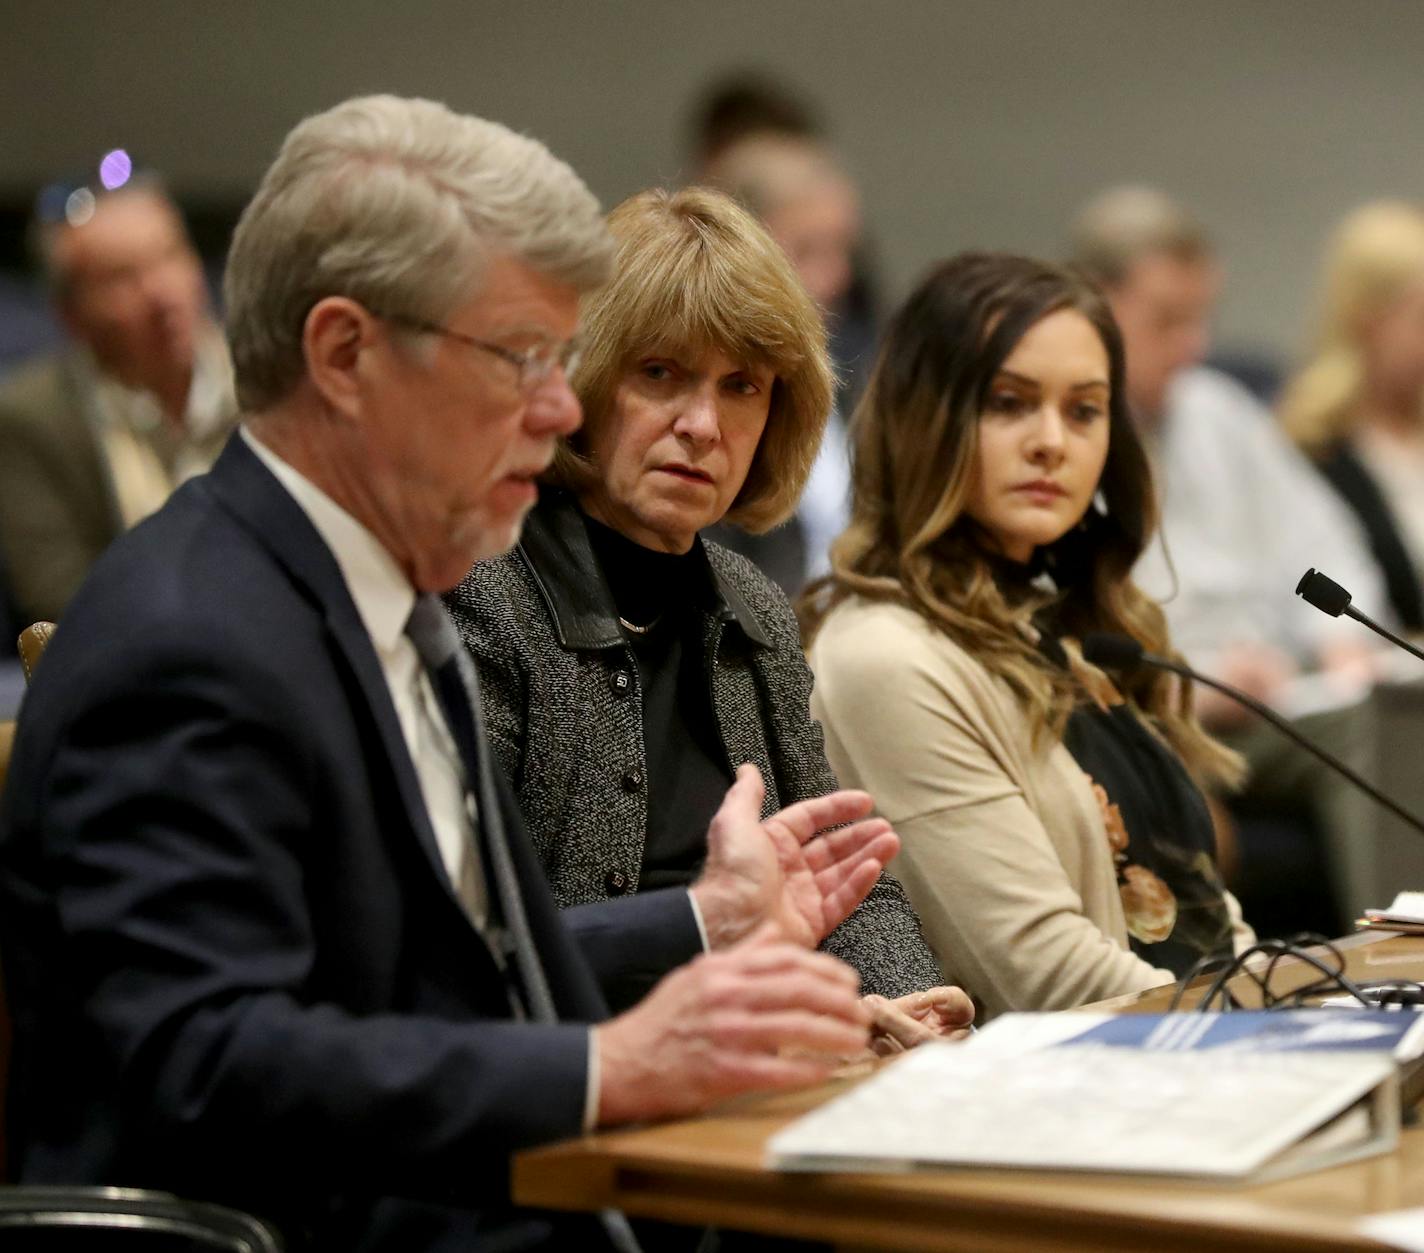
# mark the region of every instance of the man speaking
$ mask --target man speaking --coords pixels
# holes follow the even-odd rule
[[[24,707],[0,832],[3,944],[16,1024],[11,1141],[26,1180],[148,1186],[238,1205],[278,1221],[295,1245],[340,1249],[593,1247],[593,1239],[508,1204],[508,1155],[586,1127],[690,1113],[735,1092],[815,1080],[868,1034],[851,971],[810,948],[861,900],[898,841],[859,793],[838,793],[759,822],[760,781],[744,768],[712,824],[707,869],[694,887],[557,914],[483,739],[477,681],[435,595],[514,541],[557,439],[581,420],[568,384],[580,294],[604,279],[611,251],[595,201],[577,177],[536,142],[429,102],[371,96],[304,121],[289,136],[237,228],[225,286],[243,422],[216,465],[110,550],[71,606]],[[609,1019],[602,989],[673,970],[630,1011]]]

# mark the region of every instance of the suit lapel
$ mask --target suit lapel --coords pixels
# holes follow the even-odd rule
[[[381,664],[333,555],[302,509],[235,432],[204,482],[223,506],[258,538],[323,616],[327,632],[350,674],[375,727],[394,776],[398,792],[410,825],[430,867],[454,903],[455,898]]]

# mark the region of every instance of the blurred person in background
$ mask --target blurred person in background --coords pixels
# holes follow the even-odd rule
[[[1424,631],[1424,384],[1424,209],[1402,201],[1378,201],[1358,208],[1341,223],[1330,241],[1325,259],[1318,333],[1311,357],[1289,383],[1280,411],[1286,430],[1311,457],[1360,520],[1386,584],[1390,605],[1397,620],[1410,632]]]
[[[743,141],[754,136],[779,136],[824,147],[826,139],[818,116],[809,104],[769,78],[746,73],[733,75],[710,88],[695,111],[692,124],[694,167],[690,183],[717,182],[724,155]],[[869,245],[860,231],[850,256],[851,271],[848,283],[829,304],[830,349],[837,371],[840,410],[848,415],[863,388],[874,353],[879,320],[879,309]],[[803,271],[802,280],[819,300],[821,285]],[[844,179],[844,169],[835,170]]]
[[[863,233],[861,194],[833,152],[815,138],[768,132],[750,134],[722,149],[703,171],[704,182],[728,192],[756,214],[790,259],[806,289],[819,306],[831,336],[831,352],[841,375],[839,401],[846,410],[853,403],[874,346],[871,319],[850,308],[849,298],[857,276],[858,255]]]
[[[1371,671],[1371,651],[1355,623],[1325,616],[1292,594],[1306,568],[1319,567],[1352,591],[1357,606],[1374,616],[1386,609],[1383,586],[1357,521],[1264,408],[1239,382],[1202,364],[1223,275],[1211,242],[1199,221],[1160,191],[1138,186],[1107,190],[1084,207],[1072,226],[1072,261],[1104,289],[1121,329],[1126,355],[1128,401],[1153,465],[1162,511],[1159,535],[1141,556],[1133,576],[1163,606],[1176,644],[1192,665],[1268,703],[1288,703],[1292,681],[1304,671],[1325,670],[1354,695]],[[1197,702],[1200,717],[1248,757],[1248,784],[1215,810],[1224,865],[1250,916],[1265,934],[1286,934],[1305,929],[1337,934],[1343,922],[1326,861],[1324,831],[1336,782],[1237,703],[1204,689]]]
[[[811,109],[771,80],[743,75],[728,80],[708,92],[694,122],[695,181],[727,191],[757,215],[790,258],[806,288],[821,309],[837,378],[836,403],[828,421],[822,449],[795,516],[784,526],[756,538],[719,527],[715,538],[754,560],[792,596],[810,579],[826,572],[828,546],[848,517],[849,471],[845,419],[860,394],[874,350],[878,320],[865,250],[859,190],[821,136],[821,129]]]
[[[859,193],[829,152],[811,139],[771,133],[749,135],[724,149],[705,171],[708,184],[724,190],[758,216],[791,262],[829,330],[839,323],[841,305],[850,287],[861,224]],[[791,595],[807,581],[827,571],[829,545],[848,519],[850,470],[846,426],[842,405],[851,390],[843,386],[829,412],[821,445],[796,511],[789,524],[759,537],[737,535],[722,528],[716,537],[760,564]],[[850,351],[849,360],[835,359],[845,381],[854,376],[852,364],[871,348],[868,325],[855,332],[865,341]]]
[[[893,321],[856,419],[853,522],[832,548],[833,572],[802,599],[802,616],[815,678],[811,709],[823,725],[828,756],[840,779],[874,787],[877,803],[902,836],[899,872],[947,978],[971,993],[990,1015],[1009,1010],[1057,1010],[1170,982],[1205,955],[1231,952],[1252,938],[1216,869],[1212,820],[1198,784],[1237,777],[1240,760],[1206,735],[1191,711],[1191,685],[1145,667],[1114,680],[1082,659],[1077,642],[1094,630],[1128,635],[1154,654],[1173,654],[1162,610],[1134,585],[1130,574],[1157,521],[1151,474],[1124,395],[1122,343],[1102,295],[1078,275],[1019,256],[966,253],[933,269]]]
[[[702,95],[692,111],[689,123],[689,145],[693,162],[692,182],[702,182],[707,169],[728,147],[752,134],[771,133],[811,139],[819,138],[822,133],[821,123],[810,105],[770,77],[754,72],[745,71],[734,73],[713,83]]]
[[[134,174],[124,153],[110,153],[93,185],[51,188],[41,195],[33,228],[34,250],[71,343],[67,350],[15,370],[0,391],[0,546],[20,620],[58,619],[95,560],[114,538],[162,505],[176,484],[211,465],[236,418],[230,365],[221,332],[211,315],[203,273],[177,208],[150,175]]]
[[[1128,399],[1153,463],[1162,503],[1161,541],[1145,551],[1134,577],[1164,607],[1178,646],[1192,664],[1268,702],[1281,699],[1288,681],[1304,669],[1360,667],[1367,651],[1352,623],[1326,617],[1291,594],[1303,571],[1317,566],[1353,591],[1356,604],[1372,615],[1384,608],[1383,589],[1357,523],[1278,427],[1271,414],[1238,382],[1202,364],[1223,276],[1211,242],[1198,220],[1162,193],[1146,187],[1120,187],[1104,192],[1083,208],[1073,223],[1071,261],[1104,289],[1122,332],[1126,352]],[[1220,728],[1238,725],[1249,715],[1223,697],[1204,691],[1199,704],[1203,719]]]

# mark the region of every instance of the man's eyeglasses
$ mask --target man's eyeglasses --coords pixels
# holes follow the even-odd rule
[[[561,367],[567,377],[578,367],[583,345],[576,339],[555,343],[544,343],[520,350],[477,338],[436,323],[402,315],[376,314],[384,320],[417,332],[439,335],[491,354],[513,365],[517,372],[517,385],[524,394],[532,393],[550,376],[556,366]]]

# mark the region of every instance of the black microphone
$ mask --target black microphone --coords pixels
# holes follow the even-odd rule
[[[1361,623],[1374,632],[1417,658],[1424,660],[1424,652],[1389,631],[1352,606],[1350,593],[1321,572],[1311,568],[1306,571],[1296,586],[1296,593],[1313,606],[1332,617],[1347,616]]]
[[[1083,658],[1102,668],[1129,671],[1143,665],[1168,671],[1193,680],[1224,694],[1254,712],[1383,807],[1417,831],[1424,835],[1424,822],[1378,790],[1348,766],[1305,737],[1285,719],[1267,706],[1244,692],[1192,669],[1183,663],[1147,652],[1138,641],[1124,635],[1094,632],[1087,635],[1082,642]]]

